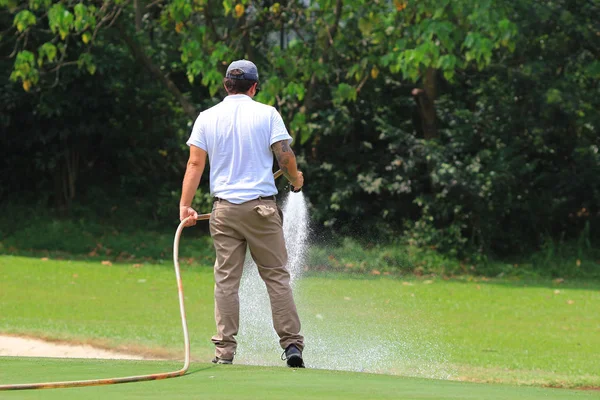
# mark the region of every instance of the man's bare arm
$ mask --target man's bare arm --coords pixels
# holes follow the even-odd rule
[[[207,152],[193,145],[190,148],[190,154],[182,186],[182,193],[180,203],[180,207],[187,207],[191,206],[195,193],[199,185],[206,164]]]
[[[288,140],[283,140],[274,143],[271,147],[274,154],[277,160],[279,166],[285,177],[293,184],[296,179],[297,179],[298,173],[295,154],[289,145]]]

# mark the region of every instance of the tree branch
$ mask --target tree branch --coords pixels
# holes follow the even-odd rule
[[[198,113],[195,106],[188,100],[174,83],[160,70],[145,53],[139,44],[127,33],[125,28],[119,23],[115,24],[121,35],[122,40],[127,44],[133,57],[147,69],[151,74],[153,76],[161,82],[165,87],[179,102],[183,108],[184,112],[192,119],[196,118]]]
[[[164,0],[157,0],[145,6],[146,9],[149,9],[156,5],[158,5],[164,2]]]
[[[208,6],[204,8],[204,17],[208,25],[213,36],[212,39],[213,41],[217,41],[221,42],[225,40],[219,35],[215,25],[212,17],[209,12],[209,8]]]
[[[436,81],[436,75],[437,71],[434,68],[430,67],[426,70],[424,77],[424,89],[413,89],[412,92],[413,97],[418,107],[422,122],[422,127],[424,138],[428,140],[437,138],[439,135],[437,129],[437,120],[435,106],[435,102],[437,94]]]

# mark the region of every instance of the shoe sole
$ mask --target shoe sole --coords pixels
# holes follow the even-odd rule
[[[232,360],[214,359],[211,362],[214,364],[218,364],[229,365],[233,364],[233,362]]]
[[[295,368],[303,368],[305,367],[303,361],[303,359],[299,356],[291,356],[291,357],[287,359],[287,363],[288,367]]]

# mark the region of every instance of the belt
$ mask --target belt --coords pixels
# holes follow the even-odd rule
[[[272,196],[260,196],[254,199],[253,199],[249,201],[258,200],[269,200],[276,201],[276,196],[274,195],[270,195]],[[213,203],[218,201],[225,200],[225,199],[220,198],[216,197],[213,197]]]

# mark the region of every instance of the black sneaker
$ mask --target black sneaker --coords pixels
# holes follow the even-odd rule
[[[231,364],[233,363],[233,359],[224,359],[217,357],[215,357],[212,361],[212,363],[217,364]]]
[[[295,345],[291,343],[286,349],[282,355],[282,360],[286,360],[288,367],[295,368],[305,368],[304,361],[303,363],[302,353],[300,349]]]

